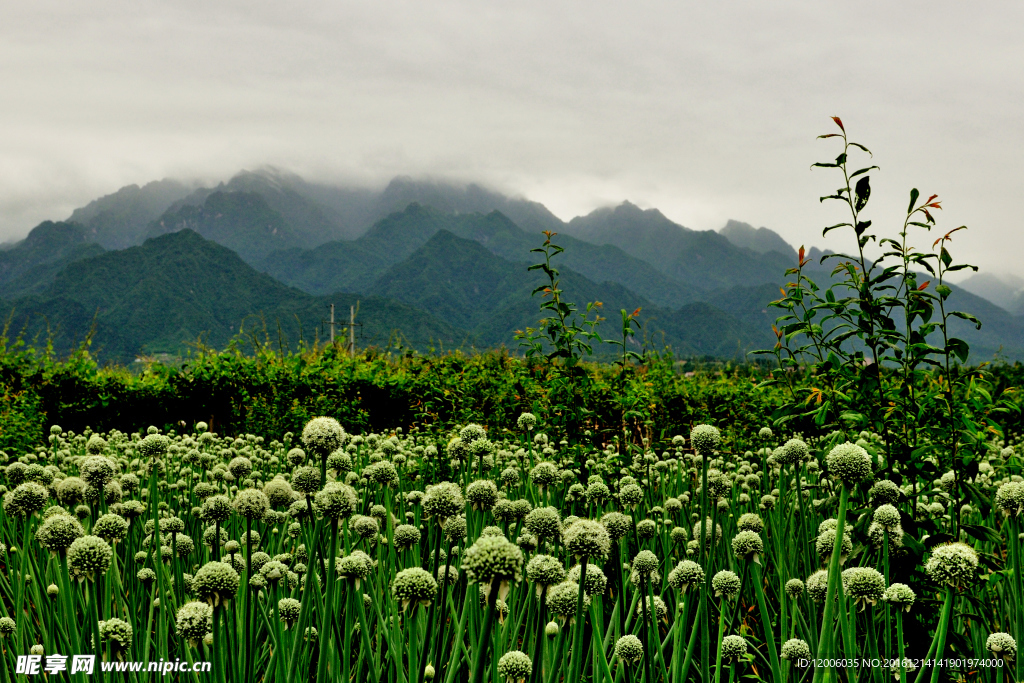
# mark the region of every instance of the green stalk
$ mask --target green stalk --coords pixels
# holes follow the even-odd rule
[[[251,571],[252,546],[251,537],[251,520],[247,515],[246,520],[246,560],[245,583],[242,588],[244,603],[244,654],[245,660],[244,671],[245,681],[253,681],[252,674],[251,610],[251,592],[248,585]],[[277,658],[283,657],[283,653],[279,644]]]
[[[649,605],[647,600],[641,597],[641,606],[643,618],[643,631],[644,635],[643,639],[644,643],[643,651],[644,657],[644,669],[647,683],[653,683],[650,659],[652,655],[650,653],[652,646],[652,641],[650,633],[650,618],[649,609],[653,605]],[[649,577],[641,577],[641,590],[650,583]]]
[[[1010,546],[1012,558],[1014,583],[1018,608],[1024,603],[1024,578],[1021,573],[1024,569],[1024,560],[1022,556],[1023,549],[1019,538],[1020,530],[1020,518],[1015,516],[1009,518],[1010,524]],[[1015,625],[1016,629],[1015,634],[1018,648],[1024,648],[1024,618],[1019,610],[1016,616]],[[1016,659],[1016,681],[1024,681],[1024,655],[1019,654]]]
[[[417,683],[423,683],[425,672],[425,664],[430,662],[432,638],[431,636],[438,603],[443,600],[441,587],[439,586],[430,607],[427,625],[427,635],[425,641],[427,648],[423,655],[423,663],[419,666],[419,670],[416,678]],[[432,567],[432,576],[436,579],[438,575],[437,571],[438,567],[442,530],[438,528],[435,534],[435,538]],[[444,576],[447,577],[447,570]]]
[[[583,615],[583,607],[585,590],[586,574],[589,558],[584,555],[581,560],[581,571],[578,591],[575,622],[573,632],[573,642],[571,656],[570,676],[569,680],[575,682],[579,681],[580,669],[583,657],[582,651],[583,633],[585,622]]]
[[[331,523],[329,547],[330,553],[326,579],[327,583],[327,594],[325,606],[321,622],[321,630],[319,634],[319,648],[317,678],[317,683],[326,683],[327,663],[329,658],[328,647],[334,615],[333,602],[336,581],[335,572],[338,530],[338,518],[333,518]]]
[[[901,608],[896,610],[897,640],[899,663],[899,683],[906,683],[906,674],[904,658],[905,654],[903,627],[903,609]]]
[[[833,615],[840,580],[839,571],[842,543],[845,526],[845,521],[849,498],[849,490],[844,483],[841,487],[839,509],[835,543],[829,565],[829,572],[823,618],[819,638],[818,649],[816,658],[820,660],[834,658],[832,651]],[[812,683],[820,683],[826,671],[826,667],[815,667]]]
[[[944,605],[938,631],[936,635],[936,640],[937,644],[934,659],[941,659],[944,653],[947,636],[955,599],[955,590],[951,587],[947,587]],[[937,666],[933,666],[930,681],[933,683],[938,683],[940,675],[941,667]]]
[[[725,627],[725,615],[727,600],[723,595],[720,604],[719,627],[718,629],[716,651],[717,650],[716,658],[715,683],[721,683],[722,673],[722,642],[724,637]]]
[[[496,609],[497,594],[498,592],[497,586],[492,585],[488,594],[486,611],[482,629],[475,654],[472,675],[472,683],[482,683],[484,675],[484,662],[490,643],[490,636],[493,626]]]
[[[534,668],[531,677],[531,683],[536,682],[541,676],[540,670],[542,669],[544,642],[546,637],[544,616],[545,606],[545,599],[547,591],[547,585],[541,587],[541,592],[538,601],[538,605],[537,626],[535,636],[534,657],[533,655]]]
[[[777,683],[782,683],[782,677],[780,664],[769,612],[768,612],[764,594],[761,566],[758,562],[752,562],[754,578],[755,590],[761,615],[764,634],[768,646],[769,656],[773,679]]]

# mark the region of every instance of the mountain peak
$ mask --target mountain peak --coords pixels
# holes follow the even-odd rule
[[[788,256],[795,258],[796,252],[782,237],[775,232],[765,227],[755,228],[747,223],[730,219],[724,227],[718,231],[736,246],[749,249],[760,254],[765,254],[773,251]]]

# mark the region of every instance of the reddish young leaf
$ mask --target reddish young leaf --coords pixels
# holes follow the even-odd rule
[[[917,289],[917,291],[922,291],[927,288],[930,283],[930,281],[925,281],[924,283],[920,285]]]
[[[845,134],[845,129],[842,122],[840,118],[836,116],[833,116],[832,119],[840,128]]]

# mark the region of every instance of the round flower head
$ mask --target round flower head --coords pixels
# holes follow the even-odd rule
[[[828,581],[828,571],[823,569],[809,576],[806,582],[806,589],[808,594],[814,602],[820,603],[824,602],[827,593]]]
[[[903,583],[892,583],[885,591],[882,596],[883,601],[895,606],[899,609],[909,612],[915,601],[916,597],[915,592],[907,585]]]
[[[811,656],[809,645],[803,640],[794,638],[786,641],[782,646],[780,656],[782,659],[793,662],[798,662],[801,660],[809,660]]]
[[[1020,516],[1024,511],[1024,482],[1011,482],[1001,485],[996,493],[995,500],[996,507],[1000,509],[1005,516]]]
[[[643,490],[636,484],[626,484],[619,489],[619,500],[622,505],[634,510],[643,500]]]
[[[674,545],[683,545],[687,542],[689,535],[688,531],[683,527],[675,526],[670,533],[670,538]]]
[[[693,529],[693,539],[699,543],[702,536],[706,547],[710,547],[712,536],[711,532],[712,520],[707,517],[703,524],[699,521],[694,524]],[[720,524],[716,524],[714,531],[714,540],[716,546],[721,539],[722,529]]]
[[[204,602],[193,601],[185,604],[178,611],[176,617],[176,633],[193,645],[203,640],[205,636],[212,632],[213,614],[211,606]]]
[[[703,424],[695,426],[691,433],[690,442],[696,452],[704,456],[709,456],[720,447],[721,437],[719,430],[715,427]]]
[[[538,464],[530,470],[530,480],[542,490],[547,486],[555,482],[558,475],[558,468],[554,463],[545,461]]]
[[[266,484],[263,488],[263,492],[271,508],[281,508],[286,507],[292,502],[293,496],[293,490],[290,484],[282,478],[276,477]]]
[[[355,580],[358,586],[359,581],[369,575],[373,568],[373,562],[371,558],[362,551],[355,551],[337,560],[336,567],[337,574],[341,577]]]
[[[737,558],[741,560],[751,560],[759,565],[759,556],[764,550],[764,545],[760,535],[752,531],[740,531],[734,538],[732,542],[732,549]]]
[[[644,519],[637,523],[636,527],[638,538],[641,540],[647,540],[653,538],[657,534],[658,530],[656,522],[650,519]]]
[[[116,473],[116,465],[109,459],[102,456],[91,456],[86,458],[80,463],[79,468],[81,478],[88,484],[98,489],[102,488],[113,478]]]
[[[586,571],[586,575],[584,583],[584,591],[588,596],[603,595],[607,588],[608,580],[602,569],[598,566],[594,564],[588,563]],[[582,565],[578,564],[570,568],[567,575],[568,580],[579,583],[582,571],[581,569]]]
[[[849,442],[835,446],[826,457],[826,463],[832,476],[849,486],[860,482],[871,477],[872,471],[871,457],[864,448]]]
[[[213,607],[227,602],[235,596],[239,587],[240,579],[238,572],[228,564],[221,562],[211,561],[202,566],[193,577],[193,588],[196,595],[205,600]]]
[[[747,642],[743,637],[736,635],[728,635],[723,638],[721,648],[721,654],[724,662],[732,662],[737,661],[747,655]]]
[[[609,512],[602,516],[601,521],[608,531],[609,536],[611,540],[616,542],[626,536],[632,528],[632,518],[619,512]]]
[[[992,634],[987,638],[986,645],[986,649],[993,653],[997,657],[1002,658],[1008,661],[1012,661],[1016,658],[1017,646],[1015,639],[1005,632],[997,632]]]
[[[837,534],[837,529],[833,528],[827,528],[819,534],[816,540],[816,550],[820,558],[824,561],[828,561],[833,552]],[[843,564],[848,556],[852,551],[852,541],[848,535],[844,533],[841,541],[840,554],[840,563]]]
[[[155,433],[150,433],[138,443],[138,453],[143,457],[151,459],[160,458],[167,454],[170,444],[170,440],[167,436]]]
[[[113,551],[108,543],[98,536],[84,536],[75,540],[69,547],[67,551],[67,556],[70,573],[75,576],[81,581],[87,578],[91,580],[96,574],[103,575],[109,569],[113,556]]]
[[[75,518],[65,514],[60,514],[48,518],[39,526],[36,532],[36,538],[43,547],[53,553],[60,553],[66,551],[76,539],[83,537],[85,533],[81,523]]]
[[[764,529],[764,523],[760,515],[753,513],[743,513],[737,521],[737,527],[739,531],[749,531],[759,533]]]
[[[899,501],[901,494],[899,487],[893,482],[887,479],[877,481],[873,484],[869,492],[869,497],[872,505],[879,506],[890,505],[894,505]]]
[[[403,611],[412,603],[428,604],[436,596],[438,584],[430,572],[418,567],[414,567],[399,571],[392,582],[392,594],[401,604]]]
[[[631,566],[632,571],[638,574],[641,578],[646,579],[658,572],[660,562],[655,554],[648,550],[641,550],[633,559]]]
[[[462,515],[455,515],[447,518],[444,522],[442,529],[446,539],[450,542],[457,542],[466,538],[467,530],[467,523],[466,518]]]
[[[873,522],[878,524],[882,528],[891,532],[900,527],[901,518],[898,510],[892,504],[883,504],[876,509],[873,516]]]
[[[350,523],[351,530],[364,539],[372,539],[377,537],[380,532],[380,527],[378,521],[372,517],[361,515],[354,516]]]
[[[805,585],[802,580],[794,578],[789,580],[785,585],[785,594],[791,599],[798,599],[803,593],[805,589]]]
[[[520,473],[515,467],[507,467],[501,473],[500,477],[503,486],[508,489],[512,489],[519,485],[520,481]]]
[[[549,587],[562,582],[566,577],[566,572],[561,561],[554,557],[544,554],[537,554],[530,559],[526,566],[526,578],[537,585],[538,597],[542,587]]]
[[[712,580],[712,587],[715,592],[715,597],[721,597],[732,598],[739,594],[741,587],[741,581],[738,575],[731,571],[727,570],[722,570],[715,574]]]
[[[116,514],[108,513],[100,517],[94,524],[92,530],[94,534],[112,542],[120,541],[126,536],[129,528],[129,523],[122,517]]]
[[[303,449],[297,447],[293,447],[287,453],[286,458],[289,464],[296,467],[304,463],[306,459],[306,455]]]
[[[399,550],[405,550],[410,548],[419,543],[421,538],[421,532],[417,527],[407,524],[396,526],[394,532],[394,541],[395,547]]]
[[[292,469],[292,487],[301,494],[315,494],[319,488],[319,472],[317,472],[315,467],[305,466]]]
[[[561,518],[558,509],[554,507],[538,507],[530,511],[525,518],[524,523],[526,529],[539,538],[554,539],[558,539],[561,532]]]
[[[423,510],[426,516],[436,518],[441,525],[447,519],[464,511],[465,503],[461,489],[458,485],[451,482],[441,482],[441,483],[427,487],[422,502]]]
[[[489,591],[495,581],[499,584],[499,598],[503,598],[510,581],[520,581],[523,562],[523,554],[519,547],[501,536],[489,536],[480,538],[464,552],[461,566],[469,580],[478,583]]]
[[[14,634],[16,630],[16,624],[14,620],[7,616],[3,617],[0,617],[0,637],[8,637]]]
[[[380,461],[365,469],[363,473],[369,480],[384,486],[393,486],[399,481],[399,477],[396,466],[389,460]]]
[[[336,481],[327,483],[324,488],[315,494],[313,503],[318,512],[327,520],[337,520],[345,518],[353,514],[358,509],[358,498],[355,491],[351,486]]]
[[[499,676],[504,677],[507,683],[517,683],[530,678],[533,670],[532,661],[530,657],[523,652],[518,650],[513,650],[503,655],[499,660],[497,665],[497,669]]]
[[[251,520],[262,520],[269,507],[269,501],[266,495],[262,491],[255,489],[245,489],[237,493],[234,502],[234,508],[242,517]]]
[[[771,439],[773,435],[773,431],[768,427],[761,427],[758,433],[759,438],[767,440],[767,439]]]
[[[13,516],[29,516],[44,509],[49,498],[49,494],[46,488],[35,482],[26,482],[20,484],[12,491],[5,494],[3,500],[3,507],[6,513]]]
[[[112,618],[108,620],[99,622],[100,635],[102,639],[114,643],[118,648],[125,649],[129,647],[132,643],[133,631],[132,626],[128,623],[118,618]]]
[[[669,585],[684,594],[690,587],[703,585],[705,574],[699,564],[690,560],[682,560],[677,565],[669,574],[667,578]]]
[[[496,484],[490,479],[476,480],[468,485],[466,491],[466,499],[472,506],[473,510],[490,510],[494,505],[498,498],[498,492]]]
[[[663,599],[658,596],[654,596],[653,603],[650,597],[646,596],[643,603],[637,605],[637,616],[642,617],[645,607],[652,621],[662,621],[667,620],[668,612],[667,606]]]
[[[883,575],[873,568],[869,567],[852,567],[842,571],[842,580],[844,591],[862,610],[869,605],[875,605],[883,596],[885,589],[885,580]]]
[[[977,553],[971,546],[958,542],[939,546],[933,549],[931,556],[925,565],[925,571],[931,580],[937,584],[960,589],[975,580],[979,561]]]
[[[279,600],[278,605],[278,613],[280,618],[285,624],[285,628],[288,629],[298,620],[301,612],[301,601],[291,598],[284,598]]]
[[[230,517],[231,511],[231,504],[229,499],[223,495],[214,495],[207,498],[203,503],[200,515],[204,521],[211,522],[218,522],[222,524]]]
[[[783,465],[788,464],[793,464],[802,461],[808,454],[809,450],[807,444],[800,439],[793,438],[788,441],[775,453],[776,461]]]
[[[549,621],[545,626],[545,635],[552,638],[558,635],[560,630],[559,625],[554,621]]]
[[[608,556],[610,548],[610,537],[606,528],[600,522],[584,519],[576,521],[564,531],[564,543],[566,551],[578,559],[583,557],[604,559]]]
[[[309,421],[304,427],[301,438],[306,450],[317,455],[321,459],[325,459],[328,455],[342,447],[346,439],[346,434],[338,421],[329,417],[317,417]]]
[[[534,414],[528,412],[524,412],[519,417],[517,421],[517,426],[520,431],[532,431],[538,421]]]
[[[563,622],[576,616],[576,605],[580,588],[578,583],[567,580],[548,589],[546,602],[549,610],[561,618]],[[584,601],[583,605],[585,610],[589,607],[591,599],[584,591]]]
[[[644,651],[641,640],[636,635],[627,635],[618,639],[615,646],[615,655],[621,660],[627,663],[633,664],[637,664],[642,660]]]

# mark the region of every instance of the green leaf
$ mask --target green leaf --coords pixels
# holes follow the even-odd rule
[[[982,325],[981,321],[974,316],[970,314],[964,312],[958,311],[952,311],[947,315],[955,317],[971,322],[975,324],[976,328],[980,330]]]
[[[860,212],[868,202],[871,192],[869,176],[864,176],[857,182],[855,190],[856,196],[855,207],[855,211]]]
[[[952,289],[948,286],[944,284],[936,286],[936,291],[944,301],[952,293]]]
[[[953,338],[949,338],[946,345],[947,352],[953,353],[962,363],[966,362],[969,355],[969,345],[964,341],[955,337]]]
[[[851,179],[873,170],[877,170],[880,168],[876,166],[871,166],[864,168],[860,169],[854,173],[850,177]]]
[[[910,202],[909,207],[907,212],[908,214],[912,213],[915,206],[916,202],[920,195],[920,194],[917,188],[913,188],[910,192]]]

